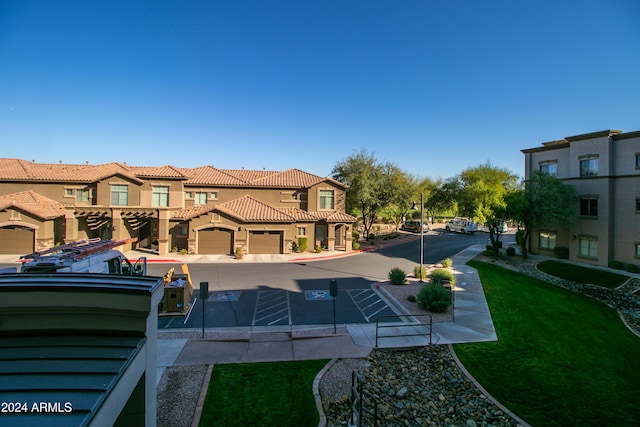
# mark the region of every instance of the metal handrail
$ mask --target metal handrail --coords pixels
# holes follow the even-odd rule
[[[398,314],[396,315],[381,316],[376,319],[376,339],[375,346],[378,347],[379,338],[409,337],[412,336],[428,336],[430,346],[432,343],[432,314],[406,315]],[[418,332],[402,334],[386,335],[380,335],[380,329],[391,328],[411,328],[414,332],[416,326],[427,326],[427,332]],[[381,324],[381,320],[394,319],[392,318],[398,319],[407,318],[415,320],[414,322],[390,323],[385,323],[383,327]],[[427,318],[427,323],[417,321],[418,318]]]

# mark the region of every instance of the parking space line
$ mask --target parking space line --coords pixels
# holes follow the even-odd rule
[[[258,291],[254,314],[252,324],[254,326],[269,326],[281,323],[288,320],[288,324],[291,324],[291,319],[289,295],[287,291],[283,290],[271,290],[267,291]]]

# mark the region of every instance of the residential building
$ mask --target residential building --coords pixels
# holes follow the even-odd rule
[[[173,251],[184,251],[195,254],[232,254],[239,248],[249,254],[290,253],[296,250],[300,238],[307,238],[309,250],[317,244],[326,250],[351,250],[351,230],[357,219],[345,212],[345,185],[331,178],[324,178],[296,169],[282,171],[218,169],[210,165],[193,168],[132,166],[123,163],[89,164],[45,164],[6,158],[0,160],[0,253],[22,254],[44,249],[56,244],[87,238],[118,239],[132,237],[139,239],[130,249],[147,249],[163,255]]]
[[[525,156],[525,178],[529,178],[534,171],[545,172],[555,176],[574,187],[578,196],[575,204],[576,220],[572,226],[565,228],[551,227],[531,232],[530,248],[541,253],[550,252],[557,246],[569,248],[569,259],[595,265],[608,266],[611,261],[618,261],[627,264],[640,264],[640,131],[626,132],[615,130],[603,131],[568,137],[560,140],[543,143],[541,147],[522,150]]]

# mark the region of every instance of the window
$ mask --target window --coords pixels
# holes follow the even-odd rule
[[[556,245],[556,231],[541,231],[539,235],[539,247],[543,249],[554,249]]]
[[[579,256],[583,257],[592,258],[597,258],[597,239],[590,237],[579,237]]]
[[[598,200],[594,198],[580,198],[580,216],[597,217],[598,215]]]
[[[211,192],[209,195],[211,200],[217,200],[218,198],[218,193],[216,192]]]
[[[324,210],[330,210],[334,209],[334,191],[332,190],[320,190],[319,195],[320,193],[320,204],[319,209]]]
[[[640,153],[636,153],[635,156],[635,167],[636,169],[640,169]]]
[[[65,197],[73,197],[74,195],[74,189],[68,188],[66,188],[65,191]]]
[[[76,202],[83,203],[89,203],[90,197],[90,189],[79,189],[77,190],[76,191]]]
[[[207,203],[207,193],[203,192],[196,192],[194,196],[196,205],[206,205]]]
[[[191,192],[185,192],[185,199],[193,199],[193,193]]]
[[[557,163],[553,162],[550,162],[546,163],[540,164],[540,172],[543,173],[553,176],[557,176]]]
[[[580,177],[594,176],[598,176],[598,158],[588,158],[580,160]]]
[[[640,213],[640,199],[636,198],[635,201],[635,209],[636,213]]]
[[[297,227],[297,235],[300,236],[306,236],[306,227]]]
[[[164,207],[169,206],[169,186],[154,186],[153,188],[152,201],[152,205],[155,206]]]
[[[111,205],[122,206],[128,206],[128,189],[127,185],[111,185]]]
[[[635,258],[640,258],[640,243],[635,243]]]

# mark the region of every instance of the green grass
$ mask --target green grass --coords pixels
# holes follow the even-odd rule
[[[538,269],[546,273],[563,279],[570,280],[581,283],[593,284],[613,289],[623,284],[630,277],[614,273],[597,269],[579,266],[567,263],[550,260],[541,262],[537,265]]]
[[[493,342],[454,345],[455,351],[466,368],[495,398],[516,414],[534,426],[565,426],[569,425],[592,426],[636,426],[640,424],[640,407],[637,402],[640,385],[640,339],[623,325],[616,311],[598,301],[492,264],[472,261],[468,264],[478,269],[499,341]]]
[[[328,362],[327,360],[219,365],[214,366],[199,426],[223,426],[227,427],[240,426],[270,426],[293,427],[318,426],[319,418],[312,391],[313,380],[318,373]]]

